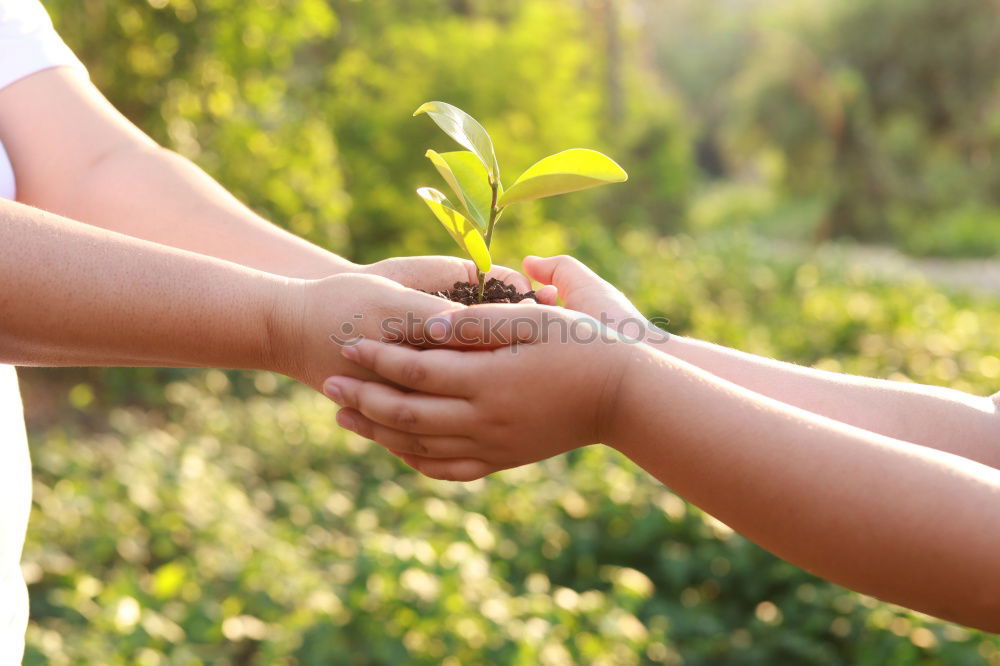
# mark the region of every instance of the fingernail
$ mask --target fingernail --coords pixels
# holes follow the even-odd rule
[[[334,378],[328,378],[323,385],[323,392],[328,398],[341,405],[343,401],[343,393],[338,381]]]
[[[339,425],[344,428],[352,431],[356,431],[356,423],[355,419],[343,410],[342,410],[337,413],[336,420]]]
[[[348,360],[356,362],[359,358],[359,352],[356,345],[346,345],[342,347],[341,352],[342,356],[348,359]]]
[[[442,342],[448,337],[450,330],[450,320],[440,316],[429,319],[426,324],[425,329],[428,338],[434,342]]]

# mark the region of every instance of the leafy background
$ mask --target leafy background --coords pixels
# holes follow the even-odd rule
[[[451,149],[432,124],[409,116],[426,99],[446,99],[477,116],[493,134],[507,182],[541,156],[575,145],[605,150],[630,171],[629,184],[522,207],[503,222],[494,247],[498,261],[514,266],[524,253],[573,253],[621,286],[649,314],[669,317],[674,331],[818,367],[990,393],[1000,385],[998,290],[968,293],[865,258],[872,243],[979,273],[1000,251],[1000,31],[995,0],[816,0],[812,2],[661,0],[46,0],[57,26],[111,100],[154,138],[188,156],[270,219],[355,260],[455,251],[412,191],[437,179],[423,149]],[[335,428],[331,404],[309,390],[267,373],[140,369],[22,370],[35,472],[35,505],[23,567],[33,595],[26,664],[743,664],[1000,665],[1000,640],[846,591],[776,559],[684,501],[608,449],[594,447],[466,485],[421,479],[379,449]]]

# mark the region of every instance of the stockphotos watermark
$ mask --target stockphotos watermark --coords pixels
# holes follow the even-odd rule
[[[376,335],[363,336],[362,332],[365,315],[356,313],[352,319],[343,323],[338,331],[329,336],[332,341],[341,346],[351,346],[364,337],[375,338],[382,342],[402,342],[463,345],[505,346],[521,343],[544,343],[552,341],[586,344],[599,342],[656,343],[666,342],[671,336],[665,329],[670,320],[662,317],[651,318],[633,317],[617,320],[604,314],[598,319],[585,316],[573,317],[546,312],[536,316],[463,316],[455,322],[446,317],[435,316],[426,318],[409,313],[404,317],[388,317],[379,321]]]

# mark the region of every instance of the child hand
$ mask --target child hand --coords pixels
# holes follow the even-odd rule
[[[427,328],[432,337],[454,345],[456,337],[465,345],[499,335],[514,344],[490,350],[459,351],[438,349],[420,350],[366,340],[343,348],[342,355],[384,379],[415,392],[406,392],[386,385],[344,376],[330,377],[323,386],[327,396],[345,408],[338,414],[338,424],[380,444],[423,473],[434,478],[469,481],[499,470],[533,462],[602,440],[607,435],[618,386],[628,367],[631,351],[640,346],[629,344],[591,318],[559,308],[531,305],[478,306],[443,315]],[[450,330],[447,337],[433,329],[444,321]]]
[[[546,257],[528,256],[523,260],[523,268],[527,276],[545,285],[554,285],[567,308],[589,315],[603,324],[627,337],[644,341],[652,341],[649,336],[662,337],[665,333],[657,329],[646,319],[621,291],[603,279],[578,260],[569,256]],[[552,287],[544,287],[537,292],[546,296],[545,302],[549,301],[548,290]]]

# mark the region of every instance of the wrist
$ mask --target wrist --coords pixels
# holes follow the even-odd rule
[[[598,441],[627,455],[626,449],[629,439],[629,421],[627,413],[629,401],[637,398],[635,388],[644,365],[648,363],[647,357],[650,350],[646,345],[624,340],[613,343],[607,382],[603,388],[598,407]]]
[[[282,274],[305,280],[318,279],[340,274],[364,272],[365,265],[352,262],[331,252],[325,251],[312,258],[306,263],[300,260],[291,264]]]
[[[319,278],[346,273],[354,273],[365,272],[366,265],[353,262],[331,252],[328,252],[327,265],[327,272],[317,276]]]
[[[663,353],[681,361],[690,362],[690,353],[692,350],[692,339],[672,334],[667,334],[660,340],[648,342],[647,346],[660,353]]]
[[[295,278],[279,277],[269,283],[264,312],[265,329],[262,356],[265,369],[293,377],[300,377],[305,365],[304,360],[304,324],[306,312],[306,292],[311,281]]]

